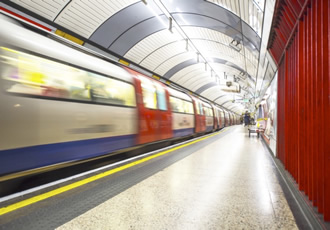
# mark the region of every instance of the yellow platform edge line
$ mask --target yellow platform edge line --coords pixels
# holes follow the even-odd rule
[[[49,198],[65,192],[102,178],[124,170],[158,157],[174,151],[188,146],[198,142],[214,136],[219,134],[225,131],[227,129],[224,129],[219,132],[199,139],[173,148],[169,149],[148,157],[127,164],[107,171],[96,175],[68,185],[62,187],[36,196],[16,203],[2,208],[0,208],[0,216],[16,210],[27,206],[35,203]]]

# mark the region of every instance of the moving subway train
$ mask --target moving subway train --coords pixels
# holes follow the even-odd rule
[[[0,179],[10,175],[14,177],[22,172],[27,173],[32,172],[37,169],[46,169],[55,165],[61,167],[62,164],[90,159],[119,150],[149,143],[172,140],[183,137],[198,135],[218,130],[226,126],[238,124],[239,118],[235,115],[203,100],[167,86],[162,83],[131,70],[78,51],[12,23],[0,16],[0,95]]]

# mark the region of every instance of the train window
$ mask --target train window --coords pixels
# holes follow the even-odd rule
[[[90,90],[90,96],[93,101],[101,103],[112,104],[131,106],[136,106],[135,95],[135,91],[133,85],[128,83],[113,79],[104,77],[93,73],[89,73],[91,77],[90,80],[90,84],[87,86]]]
[[[193,104],[192,103],[187,101],[183,101],[183,105],[185,113],[192,114],[194,114],[193,108]]]
[[[178,112],[183,113],[184,111],[182,104],[183,101],[178,98],[170,96],[170,100],[171,108],[173,112]]]
[[[191,102],[187,101],[174,97],[170,96],[170,101],[171,107],[173,112],[185,113],[190,114],[194,114],[193,110],[193,106]]]
[[[151,109],[157,109],[157,99],[156,90],[152,82],[148,79],[144,77],[141,77],[141,83],[143,98],[143,102],[145,107]]]
[[[213,116],[213,113],[212,108],[208,108],[208,114],[209,112],[208,116]]]
[[[157,84],[155,84],[156,86],[157,92],[158,108],[161,110],[165,111],[167,110],[166,97],[165,91],[163,87],[161,85]]]
[[[202,115],[204,115],[202,103],[198,101],[196,101],[196,106],[197,114]]]
[[[91,101],[109,104],[113,104],[129,106],[136,106],[135,97],[135,92],[134,88],[131,84],[96,74],[43,58],[6,48],[1,47],[2,64],[4,71],[3,77],[6,81],[6,90],[12,93],[16,93],[46,97],[69,99],[81,101]]]

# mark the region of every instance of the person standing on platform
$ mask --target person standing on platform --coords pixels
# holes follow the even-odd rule
[[[250,116],[248,112],[249,111],[246,111],[244,117],[244,126],[248,126],[250,121]]]

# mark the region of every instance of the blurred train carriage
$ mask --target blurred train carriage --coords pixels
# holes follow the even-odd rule
[[[32,173],[37,169],[45,172],[55,165],[59,168],[70,163],[90,159],[134,146],[163,141],[170,141],[178,138],[194,136],[217,130],[235,123],[230,121],[229,113],[196,97],[169,87],[162,83],[134,71],[81,52],[35,33],[10,22],[1,16],[0,23],[2,27],[0,31],[0,116],[0,182],[7,174],[14,178],[20,176],[21,172]]]

